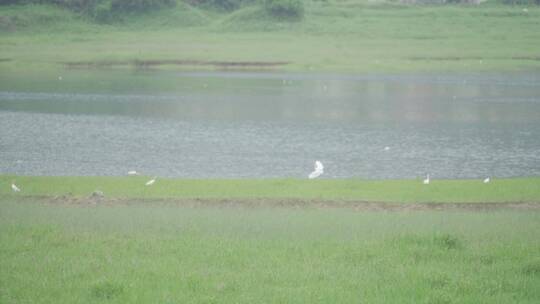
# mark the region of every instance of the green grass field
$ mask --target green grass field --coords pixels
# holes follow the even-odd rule
[[[158,178],[154,186],[143,186],[150,177],[47,177],[0,175],[0,303],[415,303],[438,304],[463,303],[540,303],[540,208],[445,209],[438,211],[419,211],[415,209],[361,211],[347,204],[359,201],[406,204],[453,203],[540,203],[540,177],[495,179],[487,185],[480,180],[435,180],[424,186],[420,180],[288,179],[191,180]],[[172,9],[131,17],[109,25],[98,25],[67,11],[49,6],[0,6],[0,76],[7,91],[45,75],[59,76],[65,62],[117,62],[119,68],[133,69],[135,60],[175,60],[241,62],[289,62],[278,69],[288,71],[376,73],[425,72],[539,71],[540,9],[485,3],[481,5],[413,6],[352,1],[306,1],[306,16],[297,22],[270,19],[258,6],[246,7],[231,13],[199,9],[183,4]],[[165,65],[151,67],[165,69],[215,69],[213,65]],[[324,208],[314,202],[339,201],[341,208]],[[222,200],[239,201],[261,200],[261,204],[221,204]],[[216,200],[214,204],[182,204],[188,199]],[[104,192],[104,203],[87,198],[97,190]],[[10,185],[13,180],[22,190],[18,194],[11,191]],[[303,205],[286,204],[296,199],[308,202]],[[278,200],[284,203],[264,205],[265,200]]]
[[[423,185],[420,180],[375,181],[361,180],[300,180],[296,179],[216,180],[158,179],[154,185],[145,187],[148,177],[35,177],[2,175],[0,182],[0,303],[307,303],[537,303],[540,299],[540,242],[540,209],[445,209],[438,211],[416,211],[412,209],[375,211],[369,210],[360,211],[347,203],[355,200],[386,201],[406,204],[410,202],[499,202],[540,202],[539,178],[497,179],[486,185],[479,180],[435,180],[429,185]],[[106,202],[88,200],[73,204],[70,198],[88,198],[96,189],[104,192]],[[182,198],[218,199],[215,204],[187,204]],[[325,208],[315,202],[322,200],[341,200],[340,208]],[[282,199],[282,204],[245,204],[245,200]],[[303,205],[288,204],[290,198],[307,200]],[[22,191],[13,194],[9,185],[13,180]],[[229,204],[236,199],[243,200],[243,204]],[[163,199],[173,199],[172,203],[164,203]]]
[[[462,211],[396,212],[358,212],[351,209],[204,207],[186,207],[147,203],[128,205],[69,206],[60,204],[45,204],[34,198],[18,198],[2,196],[0,200],[0,303],[421,303],[538,303],[540,299],[540,212],[511,210],[483,212]]]
[[[68,195],[80,197],[88,197],[96,190],[102,191],[107,198],[230,198],[235,199],[284,198],[338,200],[352,200],[401,203],[444,202],[458,203],[465,202],[540,202],[540,178],[493,179],[488,185],[479,180],[432,180],[431,185],[423,185],[421,180],[376,180],[330,179],[306,180],[296,179],[195,179],[158,179],[154,185],[148,187],[143,184],[151,177],[140,176],[126,177],[41,177],[0,175],[0,195],[11,196],[55,196]],[[10,187],[12,180],[23,190],[19,193],[13,194]]]
[[[306,1],[306,13],[302,20],[293,22],[273,19],[267,16],[261,7],[251,6],[230,13],[205,10],[182,4],[173,9],[164,10],[141,16],[125,17],[123,21],[107,25],[98,25],[67,11],[47,6],[0,6],[0,69],[6,74],[23,70],[36,71],[62,69],[64,62],[108,62],[125,63],[129,69],[135,60],[175,60],[239,62],[289,62],[277,69],[289,71],[338,72],[463,72],[539,70],[540,33],[537,29],[540,25],[540,8],[530,6],[527,12],[522,11],[524,7],[484,3],[478,6],[456,5],[434,6],[421,6],[351,1],[329,2]],[[165,69],[206,69],[223,68],[210,65],[166,65],[153,67]]]

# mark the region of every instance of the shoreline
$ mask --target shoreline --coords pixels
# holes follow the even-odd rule
[[[116,203],[128,203],[132,201],[168,201],[193,204],[216,204],[265,205],[275,206],[284,205],[301,206],[305,205],[337,207],[354,203],[360,208],[373,208],[372,204],[381,204],[388,209],[399,208],[404,204],[418,204],[422,206],[429,204],[436,208],[438,203],[445,208],[453,208],[470,204],[487,205],[532,203],[535,209],[540,201],[540,177],[501,179],[494,178],[488,183],[484,183],[480,180],[434,180],[428,185],[424,185],[421,180],[373,180],[351,179],[180,179],[158,178],[152,186],[144,186],[151,177],[145,176],[103,177],[43,176],[26,176],[0,175],[0,198],[33,197],[44,197],[48,200],[78,204],[94,203],[98,201]],[[14,193],[9,186],[14,182],[22,191]]]
[[[58,196],[42,195],[16,197],[13,201],[20,203],[39,203],[51,205],[74,207],[90,207],[103,206],[107,207],[126,206],[157,206],[199,208],[242,208],[246,209],[269,208],[302,209],[346,209],[359,212],[370,211],[393,212],[440,211],[457,211],[482,212],[504,210],[527,210],[536,211],[540,210],[540,201],[522,202],[477,202],[473,203],[461,202],[422,202],[418,203],[408,202],[361,201],[353,200],[334,200],[287,198],[168,198],[112,198],[95,196],[91,195],[86,197],[65,195]],[[5,197],[0,196],[0,201],[5,200]],[[7,197],[13,199],[14,195]]]

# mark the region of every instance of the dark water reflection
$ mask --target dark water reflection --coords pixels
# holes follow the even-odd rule
[[[129,170],[137,170],[152,175],[190,177],[305,177],[316,158],[325,163],[325,177],[414,178],[428,173],[437,178],[466,178],[540,175],[540,74],[420,75],[374,75],[364,76],[260,73],[200,73],[96,71],[68,71],[58,81],[58,76],[26,76],[22,78],[0,75],[0,171],[6,173],[56,175],[122,175]]]

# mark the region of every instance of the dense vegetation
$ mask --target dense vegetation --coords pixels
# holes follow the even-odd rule
[[[538,51],[540,47],[540,8],[536,6],[515,6],[489,1],[476,5],[408,5],[391,2],[270,0],[228,2],[209,0],[194,0],[190,2],[160,0],[144,9],[146,2],[131,2],[130,12],[120,9],[122,2],[102,2],[92,10],[84,11],[63,8],[58,5],[0,5],[0,32],[3,42],[0,51],[0,69],[20,73],[40,69],[63,68],[65,62],[104,66],[112,62],[119,66],[136,66],[137,62],[150,61],[160,63],[161,68],[200,69],[213,68],[209,63],[282,62],[278,69],[292,71],[377,72],[463,72],[537,70],[540,66]],[[204,64],[198,66],[182,65],[167,65],[167,62],[196,62]]]
[[[121,16],[126,14],[141,13],[147,13],[154,10],[171,8],[177,5],[177,0],[0,0],[0,5],[21,4],[50,4],[65,8],[81,14],[92,19],[97,22],[104,23],[112,22]],[[304,13],[304,2],[312,0],[186,0],[185,3],[194,6],[209,9],[215,9],[228,11],[232,11],[244,6],[249,5],[262,6],[269,15],[279,18],[298,19],[302,17]],[[463,3],[467,4],[478,3],[474,0],[403,0],[399,2],[407,4],[442,4],[446,3],[450,4]],[[514,5],[529,5],[540,4],[540,0],[496,0],[502,3]],[[399,1],[388,1],[388,3],[395,3]]]
[[[50,4],[65,8],[81,14],[94,20],[101,23],[106,23],[111,22],[124,14],[141,13],[150,12],[154,10],[169,8],[176,6],[178,0],[2,0],[0,4]],[[219,9],[229,11],[237,9],[244,5],[250,5],[263,3],[266,10],[272,15],[279,17],[287,17],[298,18],[302,16],[304,7],[302,0],[266,0],[262,1],[254,0],[192,0],[186,2],[191,5],[211,9]]]

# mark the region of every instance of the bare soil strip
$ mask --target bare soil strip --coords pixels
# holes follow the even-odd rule
[[[414,61],[450,61],[473,60],[490,60],[494,59],[501,60],[521,60],[540,61],[540,55],[536,56],[516,56],[508,57],[490,58],[486,58],[479,56],[415,56],[407,57],[407,59]]]
[[[67,68],[99,68],[112,67],[133,66],[139,68],[147,68],[156,67],[164,65],[189,66],[208,66],[216,68],[273,68],[283,66],[289,64],[289,62],[279,61],[214,61],[192,60],[139,60],[122,61],[119,60],[115,61],[82,61],[60,62]]]
[[[314,208],[318,209],[335,208],[344,208],[359,211],[444,211],[448,210],[465,211],[523,210],[540,210],[540,202],[507,202],[495,203],[491,202],[477,203],[401,203],[383,202],[336,200],[314,199],[282,198],[241,198],[237,199],[229,198],[151,198],[111,198],[95,196],[86,197],[64,196],[22,196],[20,201],[38,201],[48,204],[72,206],[98,206],[139,205],[144,204],[195,207],[217,207],[226,208],[230,207],[253,208]]]

